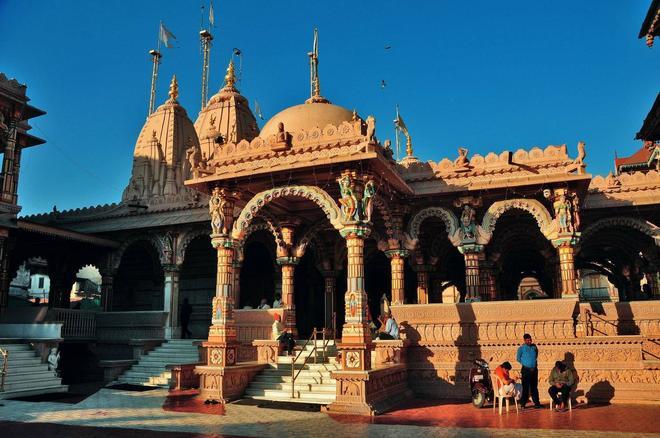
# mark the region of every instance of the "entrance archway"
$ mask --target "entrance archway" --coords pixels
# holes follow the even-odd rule
[[[179,284],[179,307],[186,298],[192,307],[192,312],[189,323],[188,328],[192,333],[192,339],[208,338],[208,329],[211,323],[211,301],[215,294],[216,268],[216,253],[211,245],[209,235],[199,235],[189,242],[185,251],[183,262],[180,269]]]
[[[150,242],[146,240],[138,240],[130,245],[123,253],[114,282],[112,307],[112,311],[140,311],[163,310],[164,300],[164,293],[163,289],[164,277],[163,270],[157,252]]]

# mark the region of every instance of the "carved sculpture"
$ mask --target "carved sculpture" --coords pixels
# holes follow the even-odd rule
[[[605,180],[607,188],[613,188],[621,186],[621,183],[617,176],[616,176],[610,172],[607,176]]]
[[[574,163],[580,166],[584,166],[584,161],[586,157],[586,151],[585,144],[583,141],[579,141],[577,146],[578,150],[578,155],[576,159],[575,158]]]
[[[576,231],[580,230],[581,219],[580,218],[580,202],[579,198],[577,194],[575,194],[572,199],[572,213],[573,229]]]
[[[221,234],[226,234],[224,209],[226,201],[223,195],[224,190],[218,187],[214,187],[209,203],[209,212],[211,219],[212,234],[220,235]]]
[[[468,204],[464,204],[462,213],[460,221],[460,226],[461,238],[465,240],[470,240],[476,238],[476,212],[474,208]]]
[[[559,228],[559,233],[574,233],[573,220],[571,213],[571,204],[568,200],[564,191],[561,191],[554,202],[553,207]]]
[[[342,219],[346,222],[355,221],[359,220],[357,206],[358,202],[354,192],[354,183],[348,174],[345,174],[338,179],[341,197],[340,200]]]
[[[278,151],[287,149],[290,145],[290,136],[286,131],[283,122],[278,122],[278,131],[275,135],[275,142],[272,146],[272,150]]]
[[[56,375],[58,375],[58,369],[60,358],[60,354],[57,347],[52,347],[49,354],[47,358],[48,368],[49,371],[55,371]]]
[[[371,217],[373,210],[373,198],[375,195],[376,190],[373,180],[368,180],[365,184],[363,197],[362,201],[362,205],[364,216],[364,222],[371,222]]]
[[[463,147],[459,147],[458,152],[459,156],[454,160],[455,171],[464,171],[469,170],[470,161],[467,157],[468,149]]]
[[[376,122],[375,118],[371,115],[369,115],[366,120],[366,124],[367,128],[366,133],[367,140],[370,142],[375,142],[375,130]]]
[[[189,146],[186,150],[186,158],[190,166],[190,177],[196,177],[195,172],[200,166],[201,156],[199,148],[194,145],[191,138],[189,138],[188,143]]]

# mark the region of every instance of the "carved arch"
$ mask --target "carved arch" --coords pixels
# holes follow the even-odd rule
[[[278,198],[288,196],[293,196],[307,199],[318,205],[322,210],[334,228],[338,230],[343,228],[340,218],[340,211],[336,203],[328,193],[318,187],[308,186],[286,186],[262,191],[254,196],[244,207],[234,224],[232,235],[233,239],[242,240],[249,225],[252,220],[264,206]]]
[[[251,234],[260,231],[266,231],[270,232],[273,236],[276,244],[276,249],[284,247],[284,242],[281,235],[279,228],[275,228],[271,223],[266,221],[267,222],[259,222],[250,224],[250,225],[245,232],[243,238],[239,241],[237,241],[236,249],[237,253],[237,260],[242,263],[244,259],[244,245]]]
[[[116,272],[120,264],[124,254],[127,249],[136,242],[143,241],[150,244],[156,252],[161,266],[171,263],[172,245],[172,240],[170,234],[161,235],[157,235],[153,233],[144,234],[142,233],[134,233],[121,243],[120,247],[112,253],[109,262],[109,267],[111,272]]]
[[[484,215],[482,222],[478,230],[478,244],[486,244],[491,240],[497,220],[507,211],[513,209],[517,209],[525,211],[531,214],[536,221],[542,234],[549,240],[556,237],[557,232],[555,223],[551,215],[542,203],[534,199],[511,199],[509,200],[497,201],[490,206]]]
[[[458,246],[460,242],[460,239],[458,235],[459,225],[458,219],[452,211],[442,207],[428,207],[416,213],[410,221],[408,229],[411,240],[416,243],[419,239],[419,235],[422,223],[427,219],[433,217],[439,218],[444,222],[449,239],[454,246]]]
[[[199,228],[195,228],[186,232],[186,233],[179,236],[178,241],[176,259],[176,264],[180,266],[183,264],[188,247],[192,241],[199,237],[204,236],[209,236],[211,232],[211,228],[209,227]]]
[[[613,227],[625,227],[634,229],[652,238],[656,246],[660,246],[660,228],[651,222],[642,219],[623,216],[625,217],[617,217],[603,218],[596,221],[585,228],[581,236],[581,241],[585,241],[591,237],[594,234],[603,229]]]
[[[302,236],[298,239],[296,244],[292,251],[292,255],[296,257],[303,257],[309,244],[313,242],[318,233],[326,228],[328,225],[322,222],[319,222],[307,228]]]

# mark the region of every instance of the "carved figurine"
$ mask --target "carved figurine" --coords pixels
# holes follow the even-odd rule
[[[467,157],[468,153],[468,149],[463,147],[459,147],[458,150],[459,156],[455,159],[454,163],[456,170],[466,170],[469,166],[470,161]]]
[[[226,203],[220,188],[216,187],[213,190],[209,203],[209,213],[211,218],[212,234],[223,234],[227,231],[224,230],[225,220],[224,207]]]
[[[277,142],[285,142],[287,141],[287,137],[283,122],[278,123]]]
[[[579,141],[577,147],[578,151],[578,155],[574,161],[574,163],[580,166],[584,166],[584,161],[586,157],[586,151],[585,144],[583,141]]]
[[[195,171],[199,166],[201,155],[199,150],[193,143],[191,138],[189,136],[188,142],[189,146],[186,150],[186,158],[189,163],[190,167],[190,176],[193,177],[195,176]]]
[[[565,194],[561,193],[555,201],[553,206],[558,224],[560,233],[573,232],[573,227],[571,213],[571,204],[567,199]]]
[[[364,222],[371,222],[371,217],[373,210],[373,197],[375,196],[376,190],[373,180],[370,180],[366,182],[364,189],[364,193],[362,201],[362,207],[364,215]]]
[[[580,201],[578,196],[577,194],[573,196],[572,201],[572,221],[573,229],[577,232],[580,228],[581,221],[580,216]]]
[[[376,122],[375,118],[371,115],[369,115],[366,120],[367,129],[366,134],[367,139],[370,143],[375,141],[375,136]]]
[[[55,371],[56,375],[58,375],[58,369],[60,358],[60,354],[57,347],[52,347],[49,354],[47,358],[48,368],[49,371]]]
[[[465,239],[474,239],[476,235],[476,212],[474,208],[468,204],[464,204],[460,222],[462,238]]]
[[[610,172],[607,176],[605,180],[606,183],[608,188],[620,187],[621,183],[617,176],[613,174]]]
[[[340,200],[342,216],[344,221],[357,221],[357,199],[354,192],[354,188],[351,179],[347,174],[338,179],[341,197]]]

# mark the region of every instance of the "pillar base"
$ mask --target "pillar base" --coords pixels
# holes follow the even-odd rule
[[[363,371],[334,371],[331,375],[337,382],[336,401],[326,407],[326,412],[350,415],[356,415],[371,416],[380,414],[392,409],[397,405],[413,396],[407,384],[407,370],[405,364],[397,364],[375,370]]]
[[[372,342],[354,343],[343,343],[343,342],[337,345],[337,349],[341,351],[341,366],[343,370],[352,371],[363,371],[371,369],[371,351],[373,348]]]
[[[252,379],[267,366],[255,363],[249,363],[233,366],[197,366],[194,372],[199,376],[200,382],[200,389],[197,398],[203,400],[213,400],[222,403],[238,399],[243,395],[245,389]]]

